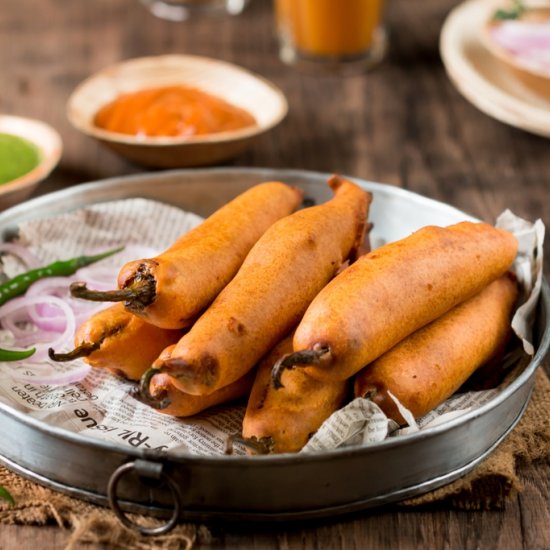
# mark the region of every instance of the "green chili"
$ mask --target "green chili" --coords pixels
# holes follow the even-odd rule
[[[0,361],[16,361],[21,360],[27,358],[31,356],[36,352],[35,348],[31,348],[26,350],[11,350],[0,348]]]
[[[11,506],[15,506],[15,501],[13,497],[9,492],[9,491],[2,486],[0,486],[0,499],[2,499],[8,502]]]
[[[42,267],[34,269],[16,276],[4,283],[0,285],[0,305],[2,305],[11,299],[24,293],[33,283],[42,278],[56,276],[68,276],[73,274],[82,267],[87,266],[121,251],[124,247],[119,247],[96,255],[88,256],[80,256],[70,259],[57,261]]]

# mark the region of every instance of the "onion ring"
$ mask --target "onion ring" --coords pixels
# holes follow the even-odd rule
[[[32,297],[23,296],[12,300],[0,307],[0,319],[4,316],[19,310],[38,304],[46,304],[58,307],[64,313],[66,320],[64,331],[57,338],[50,342],[37,344],[35,354],[30,358],[25,360],[32,363],[41,362],[48,357],[47,353],[48,347],[61,348],[71,339],[74,334],[76,326],[76,322],[74,314],[71,308],[60,298],[53,296],[30,296]]]

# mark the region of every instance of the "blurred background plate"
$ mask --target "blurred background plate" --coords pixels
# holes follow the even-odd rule
[[[544,137],[550,137],[550,101],[535,93],[502,67],[498,60],[483,46],[484,25],[496,8],[502,6],[503,2],[476,0],[469,0],[456,7],[448,16],[443,26],[440,39],[440,51],[448,76],[461,94],[476,107],[489,116],[510,125]]]
[[[550,3],[540,6],[529,3],[522,15],[514,20],[505,20],[492,18],[485,22],[480,38],[481,42],[506,71],[543,99],[550,101],[550,48],[543,44],[550,44]],[[546,38],[542,39],[543,34]]]

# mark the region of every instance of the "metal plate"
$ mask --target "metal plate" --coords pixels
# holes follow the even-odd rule
[[[494,449],[520,418],[529,400],[535,373],[550,345],[548,314],[550,310],[550,288],[544,280],[535,329],[535,355],[522,374],[498,396],[478,409],[422,432],[393,438],[365,447],[346,448],[315,455],[237,456],[201,457],[173,452],[163,455],[90,438],[48,425],[0,403],[0,421],[4,431],[0,442],[0,461],[22,475],[63,492],[101,504],[107,504],[107,485],[114,471],[126,462],[139,459],[163,464],[163,470],[177,485],[182,507],[180,518],[184,520],[242,520],[277,521],[332,516],[377,506],[419,494],[443,485],[463,475]],[[331,195],[325,183],[330,174],[284,170],[222,168],[152,173],[85,184],[31,200],[0,214],[0,233],[6,239],[23,220],[53,216],[88,204],[136,196],[157,199],[204,215],[208,214],[250,186],[259,182],[277,179],[303,187],[307,196],[321,202]],[[373,193],[374,199],[369,217],[374,224],[373,238],[398,239],[418,228],[414,223],[446,225],[472,217],[452,207],[394,187],[351,178]],[[171,516],[174,496],[167,488],[154,490],[131,475],[121,478],[118,490],[119,502],[125,510],[145,512],[152,515]],[[407,214],[412,205],[418,213],[415,223]]]

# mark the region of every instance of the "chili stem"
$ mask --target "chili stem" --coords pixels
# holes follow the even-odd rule
[[[256,437],[246,438],[238,434],[231,434],[226,438],[224,453],[229,455],[233,454],[233,449],[234,443],[239,443],[256,454],[260,455],[264,455],[272,453],[274,445],[273,438],[270,436],[258,438]]]
[[[60,362],[64,362],[73,360],[79,358],[83,357],[87,357],[93,352],[97,350],[101,347],[101,342],[95,342],[93,343],[84,343],[78,346],[71,351],[66,353],[57,353],[51,348],[48,349],[48,354],[49,358],[55,361]]]
[[[167,408],[171,402],[168,398],[161,396],[155,396],[150,393],[150,383],[153,376],[161,371],[159,369],[152,367],[145,371],[140,380],[139,388],[131,392],[131,396],[157,410]]]
[[[84,299],[91,301],[108,302],[136,302],[146,305],[152,301],[150,296],[154,296],[154,287],[146,280],[142,280],[126,288],[117,290],[103,291],[88,289],[85,283],[81,282],[75,282],[70,285],[70,292],[73,297]]]
[[[329,352],[329,348],[321,348],[310,350],[303,350],[287,354],[281,357],[275,364],[272,370],[272,384],[275,389],[280,389],[284,387],[281,380],[282,375],[285,370],[292,370],[292,369],[305,367],[309,365],[316,365],[320,363],[321,358]]]

